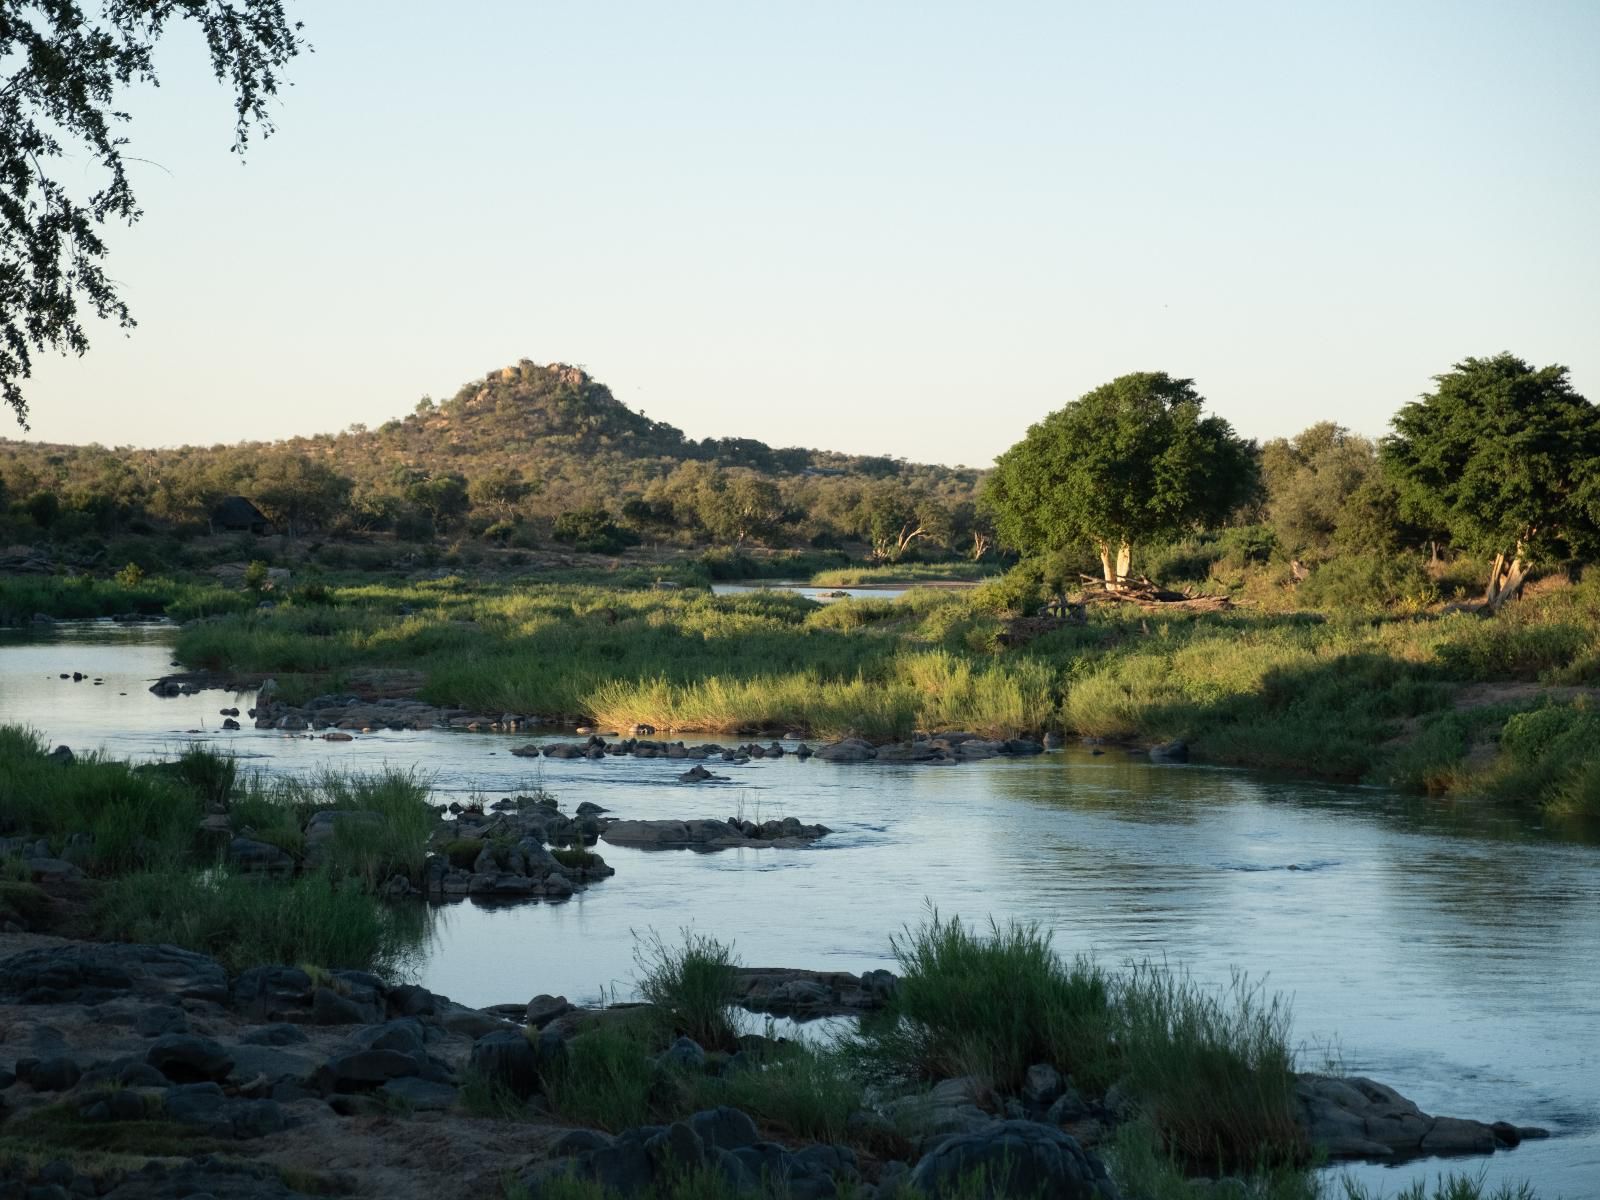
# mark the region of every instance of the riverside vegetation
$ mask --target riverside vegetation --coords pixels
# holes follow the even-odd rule
[[[1299,1115],[1287,1007],[1241,979],[1221,993],[1153,963],[1109,971],[1086,959],[1063,960],[1041,929],[1016,923],[982,930],[936,912],[890,941],[901,973],[887,1000],[839,1045],[738,1033],[734,949],[706,935],[643,938],[638,948],[640,1005],[581,1009],[532,1001],[525,1028],[392,983],[401,931],[419,928],[384,881],[416,868],[435,815],[413,776],[340,777],[267,785],[239,776],[232,761],[202,749],[144,768],[94,758],[66,761],[12,729],[0,744],[6,794],[33,798],[6,811],[7,847],[34,877],[4,885],[12,919],[222,954],[222,966],[148,945],[131,945],[117,964],[153,964],[132,973],[49,945],[4,961],[0,999],[19,1020],[44,1005],[58,1057],[15,1062],[30,1090],[0,1109],[0,1158],[21,1173],[135,1197],[138,1180],[189,1169],[219,1193],[292,1197],[338,1185],[315,1170],[282,1166],[286,1145],[314,1161],[367,1113],[399,1132],[416,1111],[458,1113],[453,1119],[599,1131],[562,1139],[530,1167],[525,1150],[496,1155],[505,1195],[714,1197],[832,1195],[873,1197],[1180,1196],[1195,1169],[1227,1172],[1226,1195],[1315,1198],[1323,1186],[1303,1169],[1316,1151]],[[218,814],[297,855],[293,876],[243,880],[222,868],[206,817]],[[74,1036],[131,1000],[137,1024],[179,1030],[135,1043],[135,1057],[84,1069],[70,1052]],[[1100,1147],[1110,1170],[1077,1148],[1050,1168],[1030,1167],[1006,1148],[1066,1125]],[[637,1162],[644,1175],[619,1185],[615,1154],[665,1128],[692,1130]],[[317,813],[376,812],[383,821],[359,821],[308,854]],[[421,1170],[412,1180],[439,1195],[480,1181]],[[949,1163],[941,1157],[953,1134],[972,1152]],[[516,1147],[515,1136],[477,1133],[474,1143]],[[1479,1196],[1463,1176],[1439,1196]],[[210,1150],[188,1168],[160,1163]],[[746,1169],[745,1149],[773,1175]],[[119,1069],[120,1089],[96,1081]],[[374,966],[380,978],[341,968]],[[208,1037],[183,1032],[200,1020]]]
[[[1433,794],[1491,797],[1579,817],[1600,815],[1600,763],[1593,734],[1600,665],[1600,583],[1551,576],[1493,619],[1447,610],[1437,598],[1451,579],[1417,572],[1432,594],[1388,596],[1369,582],[1362,604],[1318,602],[1324,592],[1288,588],[1272,566],[1222,567],[1217,584],[1258,600],[1254,608],[1207,615],[1163,615],[1095,607],[1082,624],[1055,624],[1018,646],[1006,635],[1052,586],[1028,563],[969,590],[915,589],[897,600],[858,599],[823,605],[779,590],[719,596],[691,587],[667,592],[514,581],[441,580],[335,585],[289,593],[273,606],[192,621],[178,635],[177,656],[187,665],[238,677],[273,678],[289,700],[343,690],[376,671],[420,673],[420,695],[434,704],[619,727],[648,724],[659,730],[773,731],[888,741],[922,730],[966,730],[998,737],[1061,733],[1115,741],[1185,741],[1194,755],[1211,761],[1383,784]]]

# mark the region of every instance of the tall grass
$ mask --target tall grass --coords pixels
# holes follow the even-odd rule
[[[1124,973],[1117,989],[1116,1040],[1124,1073],[1167,1152],[1192,1168],[1230,1170],[1262,1166],[1269,1157],[1281,1166],[1304,1161],[1307,1148],[1295,1116],[1293,1052],[1289,1049],[1289,1009],[1279,996],[1269,995],[1238,973],[1223,994],[1203,987],[1181,972],[1145,962]]]
[[[1068,964],[1055,952],[1048,935],[1032,924],[991,924],[985,935],[933,911],[925,922],[891,941],[903,975],[888,1014],[863,1025],[856,1047],[881,1071],[920,1079],[972,1075],[1003,1092],[1017,1091],[1029,1066],[1044,1062],[1071,1076],[1079,1088],[1098,1095],[1116,1080],[1128,1088],[1166,1152],[1192,1167],[1233,1168],[1300,1162],[1306,1153],[1292,1106],[1293,1056],[1288,1047],[1288,1010],[1282,1003],[1236,977],[1233,988],[1219,995],[1164,967],[1144,963],[1113,975],[1080,958]]]
[[[810,577],[811,584],[820,587],[845,587],[931,581],[973,581],[1000,574],[997,564],[959,560],[942,562],[910,562],[870,566],[835,567],[817,572]]]
[[[1111,983],[1097,966],[1082,958],[1065,964],[1055,952],[1049,934],[1033,924],[991,924],[986,937],[954,918],[945,919],[935,910],[923,924],[890,939],[902,976],[890,1014],[863,1026],[860,1047],[871,1061],[927,1079],[975,1075],[1003,1090],[1017,1090],[1029,1066],[1049,1061],[1090,1087],[1104,1088],[1114,1076],[1108,1049],[1113,1015]]]
[[[378,819],[336,822],[333,836],[322,847],[319,862],[335,878],[353,877],[370,889],[397,873],[416,879],[425,864],[427,839],[439,818],[428,801],[429,781],[414,769],[386,768],[372,775],[330,770],[302,777],[251,777],[233,798],[229,807],[235,828],[304,859],[306,848],[303,830],[318,812],[329,811],[369,814]]]
[[[59,619],[85,619],[133,613],[154,617],[164,615],[180,620],[223,614],[240,613],[256,606],[256,597],[243,592],[226,589],[214,583],[198,583],[153,577],[131,586],[113,579],[96,579],[88,577],[41,576],[0,578],[0,625],[26,621],[37,612]]]
[[[127,875],[107,882],[95,908],[96,925],[103,935],[120,940],[172,944],[213,955],[234,971],[255,965],[310,962],[326,968],[355,968],[389,973],[395,971],[427,935],[427,909],[388,907],[354,884],[339,884],[325,872],[314,872],[280,884],[237,875],[221,870],[173,869]]]
[[[707,935],[684,929],[681,944],[669,945],[658,932],[636,935],[635,959],[639,970],[637,985],[640,996],[659,1010],[670,1023],[674,1034],[686,1036],[708,1049],[730,1049],[736,1042],[736,1030],[732,1016],[737,958],[732,948]]]
[[[54,853],[67,855],[92,874],[108,874],[174,863],[186,858],[194,849],[197,825],[204,811],[202,798],[173,775],[85,753],[68,768],[48,757],[46,744],[27,729],[0,727],[0,821],[0,835],[25,835],[48,840]]]

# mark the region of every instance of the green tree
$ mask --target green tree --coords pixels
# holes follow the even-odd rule
[[[1270,440],[1261,448],[1261,469],[1266,498],[1266,517],[1283,544],[1296,553],[1307,550],[1324,551],[1330,546],[1347,504],[1360,487],[1379,472],[1375,443],[1331,421],[1316,423],[1294,437]]]
[[[1493,611],[1520,588],[1529,567],[1542,558],[1591,555],[1598,548],[1596,497],[1600,492],[1600,411],[1570,387],[1567,368],[1555,364],[1537,369],[1507,352],[1488,359],[1468,358],[1435,379],[1436,389],[1399,410],[1381,450],[1384,465],[1398,486],[1401,511],[1421,523],[1443,529],[1457,549],[1494,557],[1485,592],[1485,603]]]
[[[278,92],[278,72],[305,47],[297,25],[287,20],[282,0],[0,0],[0,105],[0,394],[26,429],[27,408],[19,381],[30,377],[33,353],[49,348],[81,354],[89,347],[78,304],[85,302],[95,317],[131,327],[132,317],[104,266],[107,250],[100,231],[110,219],[132,224],[141,215],[127,174],[124,97],[131,85],[156,84],[156,49],[162,35],[182,20],[194,25],[204,40],[214,75],[232,88],[236,117],[234,150],[243,152],[252,130],[271,133],[266,102]],[[51,172],[62,160],[74,160],[66,180],[89,180],[86,196]]]
[[[1130,572],[1134,544],[1176,538],[1204,524],[1221,522],[1257,491],[1259,474],[1254,445],[1236,436],[1226,419],[1202,415],[1203,401],[1190,381],[1155,372],[1125,375],[1088,393],[1031,427],[1024,439],[999,457],[982,495],[1001,539],[1025,555],[1056,551],[1087,543],[1098,552],[1107,586],[1117,588]]]
[[[308,530],[324,526],[341,511],[350,493],[351,482],[325,464],[314,460],[304,453],[282,450],[262,458],[256,468],[254,478],[254,499],[268,517],[292,538]]]
[[[414,479],[406,488],[404,494],[405,500],[427,513],[435,529],[442,529],[466,513],[470,504],[468,487],[465,478],[453,472]]]
[[[494,466],[473,479],[468,486],[467,495],[473,507],[487,511],[499,520],[509,520],[522,500],[538,491],[538,483],[525,480],[519,468],[506,466]]]

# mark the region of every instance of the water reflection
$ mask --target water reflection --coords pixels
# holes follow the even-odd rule
[[[441,798],[549,789],[569,808],[587,799],[627,816],[793,815],[837,831],[812,849],[698,854],[600,847],[618,875],[563,903],[501,908],[455,905],[437,911],[427,949],[412,966],[417,980],[470,1004],[523,1001],[537,992],[563,992],[575,999],[632,986],[632,930],[692,925],[735,941],[746,963],[860,969],[888,965],[888,934],[921,918],[924,900],[965,916],[1035,919],[1053,931],[1062,950],[1091,952],[1107,963],[1163,956],[1217,982],[1241,966],[1294,998],[1297,1034],[1311,1044],[1337,1040],[1347,1068],[1380,1076],[1434,1111],[1548,1125],[1564,1135],[1490,1160],[1490,1179],[1532,1177],[1547,1194],[1595,1195],[1600,1161],[1600,856],[1592,842],[1511,811],[1195,766],[1158,766],[1114,749],[940,768],[763,761],[718,767],[732,782],[698,789],[675,782],[682,763],[665,760],[550,761],[512,758],[509,738],[439,732],[378,734],[341,744],[248,729],[218,737],[220,693],[158,701],[145,690],[168,667],[170,630],[76,629],[49,638],[9,635],[0,640],[0,721],[32,723],[53,741],[147,758],[204,735],[265,771],[413,766],[430,773]],[[1393,1191],[1419,1171],[1361,1168],[1357,1173]],[[101,688],[58,680],[63,669],[103,676]]]

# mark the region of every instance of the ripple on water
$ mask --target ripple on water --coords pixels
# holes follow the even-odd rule
[[[558,991],[577,998],[632,984],[632,930],[695,927],[733,941],[746,963],[858,970],[890,965],[887,935],[922,918],[925,901],[966,917],[1039,920],[1065,953],[1092,952],[1105,964],[1162,956],[1203,980],[1225,982],[1237,966],[1293,997],[1296,1030],[1312,1067],[1335,1041],[1347,1069],[1383,1078],[1432,1112],[1550,1126],[1561,1136],[1465,1166],[1494,1180],[1532,1178],[1546,1195],[1600,1196],[1600,851],[1561,839],[1514,813],[1215,769],[1155,767],[1132,756],[1071,752],[928,771],[910,765],[850,767],[785,759],[718,765],[735,783],[713,791],[677,784],[677,761],[513,759],[497,736],[391,732],[337,744],[252,730],[221,735],[217,710],[237,701],[216,692],[158,701],[145,688],[169,668],[171,630],[84,629],[50,640],[0,635],[0,721],[31,724],[52,741],[136,757],[159,756],[198,739],[178,731],[193,728],[266,772],[303,772],[328,766],[417,768],[432,775],[439,800],[550,789],[569,809],[589,799],[625,817],[724,817],[735,806],[825,823],[839,832],[806,851],[746,850],[714,855],[602,847],[619,874],[562,904],[445,907],[416,977],[432,989],[481,1005]],[[1350,1170],[1388,1192],[1449,1164]],[[104,688],[58,679],[63,668],[106,679]]]

